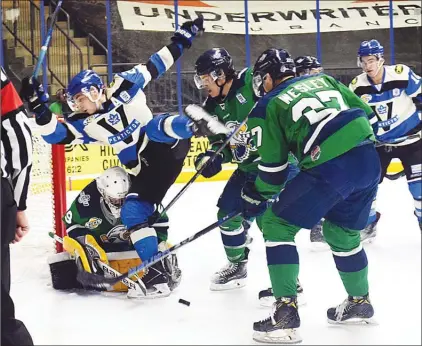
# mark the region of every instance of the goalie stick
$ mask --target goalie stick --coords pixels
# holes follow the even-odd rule
[[[141,293],[142,293],[145,297],[147,292],[145,286],[141,280],[134,281],[128,277],[121,279],[120,281],[129,288]],[[109,274],[110,276],[115,278],[121,276],[122,274],[113,268],[109,266],[101,261],[97,260],[96,262],[99,267],[104,271],[102,272]],[[59,243],[63,244],[63,239],[54,233],[52,232],[48,232],[49,236]],[[104,288],[102,287],[98,286],[98,288]]]
[[[95,288],[109,287],[124,279],[136,274],[140,271],[149,267],[168,256],[172,254],[177,250],[187,244],[210,232],[212,230],[220,226],[226,222],[242,214],[236,211],[229,214],[198,232],[166,250],[158,253],[148,260],[142,262],[142,264],[136,267],[131,269],[126,273],[114,278],[107,278],[103,276],[83,271],[79,271],[77,275],[77,279],[82,285]]]

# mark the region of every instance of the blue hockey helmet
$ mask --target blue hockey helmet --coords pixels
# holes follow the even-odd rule
[[[236,73],[234,67],[233,59],[225,48],[213,48],[206,51],[198,57],[195,63],[195,71],[196,73],[194,79],[196,85],[198,89],[202,89],[205,87],[203,81],[199,76],[210,75],[214,81],[221,77],[225,77],[226,81],[233,79]]]
[[[253,88],[256,96],[259,97],[263,96],[265,92],[263,88],[263,82],[266,74],[269,74],[274,81],[288,76],[296,76],[296,69],[294,61],[289,52],[283,49],[278,49],[272,48],[264,51],[259,57],[256,62],[254,66],[253,73]]]
[[[101,96],[105,86],[102,80],[98,74],[92,70],[83,70],[73,77],[67,88],[67,93],[68,103],[72,110],[77,110],[77,107],[74,101],[74,97],[78,94],[81,93],[88,97],[91,102],[97,102]],[[91,93],[92,88],[94,88],[98,91],[99,95],[98,99],[93,99]]]
[[[375,39],[370,39],[372,40],[360,42],[361,43],[359,47],[357,55],[358,55],[358,66],[361,67],[360,62],[361,62],[361,58],[367,56],[374,56],[378,58],[383,58],[384,52],[384,48],[380,43],[379,41]]]

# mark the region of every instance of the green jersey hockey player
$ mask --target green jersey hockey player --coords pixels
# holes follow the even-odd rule
[[[311,227],[324,217],[323,230],[324,236],[333,253],[333,257],[346,291],[349,297],[338,307],[328,309],[327,316],[330,323],[344,323],[358,321],[366,324],[371,322],[374,311],[369,299],[368,274],[368,262],[360,241],[360,231],[365,227],[380,175],[380,163],[374,144],[374,136],[368,117],[372,117],[372,110],[345,86],[329,76],[323,74],[295,77],[295,65],[288,52],[282,49],[269,49],[262,53],[255,64],[253,75],[254,92],[261,96],[248,121],[260,156],[259,172],[255,181],[247,183],[242,190],[242,213],[245,218],[261,216],[261,224],[265,241],[267,262],[275,300],[272,316],[254,324],[254,339],[261,342],[280,343],[292,343],[301,341],[297,332],[300,322],[297,306],[296,282],[299,270],[299,258],[295,243],[295,236],[300,229]],[[286,184],[289,150],[295,155],[299,162],[300,172]],[[269,200],[273,204],[268,207]]]

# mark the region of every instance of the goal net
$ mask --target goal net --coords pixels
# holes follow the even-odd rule
[[[31,221],[42,225],[42,227],[46,233],[53,232],[62,238],[66,233],[62,217],[66,211],[66,184],[65,161],[65,152],[64,145],[51,145],[43,140],[34,119],[30,119],[30,124],[33,140],[33,163],[30,183],[28,195],[28,209],[31,213],[32,217],[38,219]],[[63,251],[60,243],[56,243],[56,251],[59,252]]]

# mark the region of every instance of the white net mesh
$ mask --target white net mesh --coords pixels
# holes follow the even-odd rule
[[[36,233],[38,229],[47,236],[49,231],[55,232],[54,219],[54,207],[52,183],[53,172],[52,165],[52,146],[44,141],[41,136],[38,128],[34,120],[30,119],[33,142],[33,164],[27,202],[28,206],[27,211],[31,227]]]

